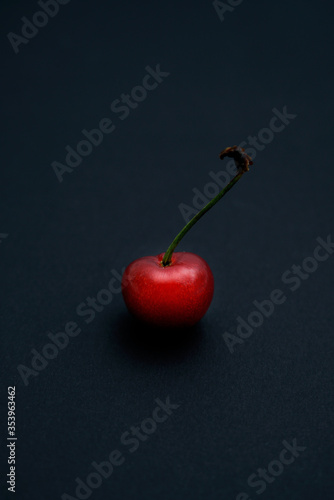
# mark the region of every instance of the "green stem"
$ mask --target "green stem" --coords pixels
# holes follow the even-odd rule
[[[164,255],[162,262],[162,266],[168,266],[171,262],[172,255],[176,247],[185,235],[202,216],[207,212],[228,192],[237,182],[243,175],[244,171],[238,173],[222,191],[215,197],[202,209],[188,222],[175,238],[169,247]]]

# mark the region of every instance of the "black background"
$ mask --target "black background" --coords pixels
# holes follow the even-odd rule
[[[1,3],[1,117],[0,232],[9,235],[0,241],[2,373],[1,403],[5,405],[8,385],[16,385],[17,424],[17,499],[59,499],[64,492],[74,496],[76,476],[84,480],[92,470],[91,461],[103,462],[114,448],[122,449],[126,460],[90,497],[96,499],[235,499],[239,492],[247,492],[252,500],[259,496],[247,484],[248,476],[278,457],[285,439],[307,448],[260,496],[269,499],[333,499],[333,305],[333,255],[293,293],[281,281],[282,273],[313,254],[317,237],[326,238],[333,230],[333,170],[332,145],[333,83],[331,79],[333,6],[331,2],[296,1],[292,2],[244,1],[221,21],[210,1],[129,2],[71,1],[15,55],[6,35],[10,31],[20,34],[23,15],[31,19],[39,5],[32,0]],[[269,125],[273,107],[298,116],[257,155],[253,169],[184,239],[179,249],[200,254],[209,264],[215,276],[215,295],[209,311],[189,337],[155,343],[147,340],[129,317],[119,293],[89,325],[75,313],[77,305],[107,286],[113,268],[119,272],[134,259],[163,252],[184,222],[178,204],[192,204],[194,186],[202,192],[211,172],[224,168],[217,155],[224,147],[240,143]],[[66,145],[74,147],[83,138],[80,130],[95,128],[104,116],[113,119],[117,129],[59,184],[50,163],[64,161]],[[222,334],[235,329],[237,316],[247,317],[254,308],[253,300],[265,300],[276,287],[284,290],[287,300],[231,355]],[[33,348],[40,351],[48,340],[46,333],[62,331],[67,321],[76,321],[83,331],[25,387],[17,370],[19,364],[30,366]],[[167,399],[181,406],[132,455],[119,443],[122,433],[151,415],[156,398]],[[142,82],[146,66],[157,67],[171,74],[123,121],[110,111],[110,103]],[[3,460],[1,482],[5,497],[14,496],[6,491],[6,415],[3,411],[1,427]]]

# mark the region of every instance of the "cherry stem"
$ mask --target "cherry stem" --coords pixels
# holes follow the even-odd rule
[[[176,247],[185,235],[202,216],[207,212],[228,192],[240,179],[245,171],[242,170],[230,181],[228,185],[224,188],[202,209],[190,220],[178,234],[168,248],[163,258],[162,263],[163,266],[168,266],[171,262],[171,258],[174,251]]]
[[[176,247],[185,235],[199,219],[215,205],[239,180],[245,172],[249,171],[249,165],[253,164],[251,157],[247,154],[243,148],[237,146],[233,146],[224,149],[219,156],[222,161],[226,157],[230,157],[234,159],[238,172],[228,185],[220,191],[216,197],[215,197],[191,219],[175,238],[165,253],[161,264],[164,266],[171,265],[172,255]]]

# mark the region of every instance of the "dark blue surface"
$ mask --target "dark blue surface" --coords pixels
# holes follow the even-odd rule
[[[40,7],[32,0],[0,4],[2,67],[1,75],[2,145],[0,180],[1,372],[1,405],[6,403],[7,386],[16,385],[17,427],[16,499],[59,500],[65,492],[75,498],[76,477],[84,481],[93,470],[92,462],[102,463],[117,448],[125,459],[88,497],[94,499],[212,499],[333,499],[333,352],[333,297],[334,253],[298,282],[290,277],[319,244],[317,238],[334,239],[332,133],[333,128],[332,35],[333,6],[328,2],[241,2],[221,20],[211,2],[69,2],[16,53],[6,35],[10,32],[21,34],[23,15],[31,20]],[[213,303],[201,323],[188,335],[167,338],[157,331],[143,331],[129,318],[118,289],[117,274],[134,258],[162,253],[184,223],[179,204],[191,206],[195,191],[203,193],[215,172],[226,171],[228,163],[219,162],[218,153],[227,146],[249,141],[259,134],[269,143],[260,145],[251,171],[184,239],[179,249],[199,254],[208,262],[216,278]],[[95,129],[107,117],[116,128],[59,182],[51,164],[65,161],[66,147],[76,148],[85,130]],[[282,291],[286,300],[230,353],[223,336],[226,331],[235,335],[239,316],[245,320],[256,309],[253,302],[267,300],[276,288]],[[51,333],[63,332],[68,322],[76,322],[80,329],[47,365],[23,381],[17,366],[32,367],[32,348],[41,353]],[[120,437],[142,423],[167,396],[177,407],[132,454]],[[149,68],[158,67],[168,75],[127,115],[111,111],[110,104],[142,83]],[[248,478],[278,459],[285,445],[294,441],[305,449],[270,482],[264,482],[266,489],[247,484]],[[85,315],[87,297],[100,297],[114,276],[111,302]],[[3,461],[1,465],[2,498],[13,498],[6,488],[6,415],[3,411],[1,430]],[[263,132],[284,107],[293,116],[280,132]]]

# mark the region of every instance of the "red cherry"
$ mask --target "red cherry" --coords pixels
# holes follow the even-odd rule
[[[173,240],[166,252],[156,256],[143,257],[134,261],[126,268],[122,280],[122,291],[125,303],[130,311],[139,318],[154,325],[162,327],[178,327],[191,326],[198,322],[206,312],[212,300],[214,288],[214,281],[212,273],[207,263],[200,257],[192,253],[181,252],[173,253],[176,247],[185,235],[199,219],[215,205],[241,178],[244,173],[248,171],[252,161],[242,148],[235,146],[224,149],[220,154],[220,158],[231,157],[235,160],[237,172],[234,178],[204,207],[192,218]]]
[[[125,302],[130,312],[140,319],[153,325],[161,327],[185,327],[194,325],[204,316],[212,300],[214,289],[214,279],[210,268],[204,259],[192,253],[184,252],[177,252],[172,255],[170,264],[165,267],[162,263],[164,254],[139,258],[128,265],[123,275],[122,284],[122,291]]]

